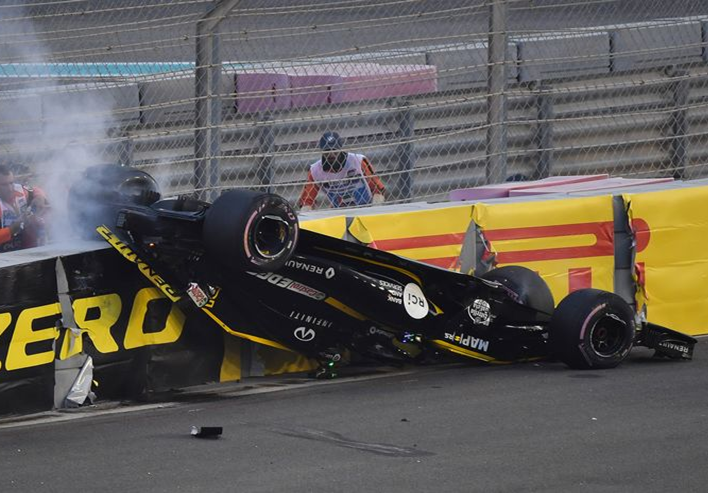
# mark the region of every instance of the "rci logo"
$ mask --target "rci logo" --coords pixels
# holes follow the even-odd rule
[[[311,341],[315,338],[316,334],[314,329],[305,327],[300,327],[294,330],[294,337],[303,342],[307,342]]]

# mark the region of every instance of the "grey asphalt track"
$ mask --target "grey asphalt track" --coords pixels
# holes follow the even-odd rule
[[[702,492],[708,490],[708,355],[703,338],[692,363],[650,359],[651,351],[634,350],[630,360],[614,371],[572,371],[557,363],[524,364],[500,367],[460,365],[363,372],[356,378],[319,382],[287,377],[205,387],[139,406],[101,406],[70,413],[45,413],[33,421],[0,421],[0,492],[134,491],[167,492],[181,491],[298,492],[344,491],[359,492],[468,492],[472,491],[569,492],[576,491],[609,492]],[[200,439],[190,436],[190,426],[223,426],[223,435],[217,439]]]

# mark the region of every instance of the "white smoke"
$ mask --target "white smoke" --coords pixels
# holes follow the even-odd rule
[[[114,126],[112,119],[113,98],[106,96],[106,91],[100,91],[102,82],[73,83],[56,79],[48,75],[36,75],[31,78],[21,77],[25,71],[27,75],[47,71],[52,59],[49,48],[42,43],[40,29],[35,29],[29,10],[20,7],[0,10],[0,60],[5,83],[0,82],[0,132],[6,139],[6,154],[11,164],[26,165],[34,176],[30,183],[44,190],[50,203],[51,211],[48,222],[48,232],[52,242],[66,242],[76,237],[75,228],[71,227],[73,211],[67,206],[70,187],[83,170],[92,165],[110,162],[110,158],[105,154],[109,129]],[[73,208],[82,205],[80,197],[75,197]]]

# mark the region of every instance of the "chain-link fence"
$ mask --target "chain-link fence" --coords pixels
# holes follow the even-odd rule
[[[197,192],[208,198],[229,187],[264,188],[297,201],[311,164],[319,159],[318,138],[327,129],[342,134],[345,151],[366,155],[385,186],[387,203],[445,199],[451,190],[504,180],[513,175],[535,178],[553,175],[604,173],[618,176],[694,178],[708,176],[708,3],[701,0],[467,0],[294,0],[35,0],[0,4],[0,155],[20,169],[36,174],[35,181],[61,191],[64,178],[90,164],[117,162],[139,166],[157,177],[168,194]],[[329,206],[322,196],[318,207]]]

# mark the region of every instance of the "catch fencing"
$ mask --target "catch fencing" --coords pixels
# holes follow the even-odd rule
[[[47,2],[17,2],[0,6],[0,156],[38,183],[59,183],[53,190],[65,190],[64,180],[89,165],[110,162],[130,163],[154,174],[168,194],[196,194],[209,199],[228,187],[264,188],[296,201],[311,163],[318,159],[317,140],[326,129],[341,133],[348,151],[367,154],[386,186],[387,203],[445,199],[451,190],[514,178],[605,172],[615,176],[697,178],[708,176],[708,4],[684,0],[608,0],[581,2],[566,0],[391,1],[351,0],[331,1],[67,0]]]

